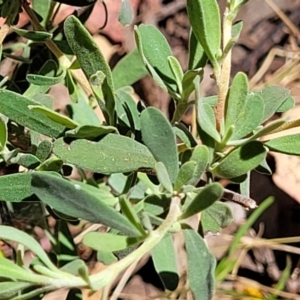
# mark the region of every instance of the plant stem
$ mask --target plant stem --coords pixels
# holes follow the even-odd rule
[[[90,279],[94,286],[98,289],[103,287],[103,283],[109,278],[110,282],[114,280],[117,275],[134,262],[140,259],[147,253],[156,245],[157,245],[164,236],[176,221],[181,213],[180,206],[181,197],[177,195],[172,198],[172,199],[168,215],[161,225],[154,231],[149,234],[149,236],[141,246],[124,258],[118,262],[110,266],[106,269],[98,274],[90,276]]]
[[[218,98],[218,103],[216,113],[216,122],[217,130],[220,132],[222,124],[224,117],[226,101],[229,85],[231,69],[231,49],[224,59],[221,67],[221,71],[217,79],[218,89],[219,87]],[[223,45],[222,43],[223,52],[231,38],[232,20],[232,16],[229,8],[229,4],[228,2],[224,12],[223,21]]]

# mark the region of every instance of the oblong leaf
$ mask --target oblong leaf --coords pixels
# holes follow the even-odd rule
[[[183,213],[180,217],[180,219],[184,219],[187,218],[204,210],[210,206],[216,201],[220,199],[223,194],[223,186],[218,183],[213,183],[207,185],[199,191],[199,192],[189,204],[188,204]]]
[[[264,108],[264,104],[263,100],[260,96],[256,94],[251,94],[253,95],[248,95],[247,100],[239,115],[234,123],[234,129],[230,139],[232,140],[236,140],[244,137],[248,134],[252,132],[261,124],[263,117]]]
[[[173,187],[171,182],[169,176],[168,172],[165,166],[162,162],[158,162],[155,164],[155,168],[156,174],[158,179],[161,184],[168,192],[173,193]]]
[[[0,152],[6,147],[7,137],[7,120],[5,120],[5,117],[0,115]]]
[[[179,170],[179,172],[175,182],[174,187],[175,191],[180,191],[180,190],[184,185],[189,184],[194,175],[195,169],[195,168],[197,164],[195,161],[188,161],[184,163]]]
[[[195,185],[198,183],[201,178],[202,174],[205,172],[207,167],[209,163],[210,157],[208,148],[204,145],[197,145],[194,149],[191,157],[190,160],[196,162],[196,165],[193,176],[190,180],[188,184]]]
[[[98,142],[93,142],[86,140],[76,140],[70,143],[69,145],[65,143],[63,139],[57,139],[54,143],[53,152],[59,157],[65,161],[88,170],[104,174],[121,173],[129,172],[138,170],[140,168],[154,168],[155,160],[149,150],[143,145],[127,137],[114,134],[108,134]]]
[[[33,285],[31,284],[33,283],[8,281],[9,282],[0,282],[0,299],[11,299],[12,297],[17,295],[18,293],[24,289],[29,287]]]
[[[263,144],[257,141],[253,141],[244,145],[233,150],[214,167],[211,169],[212,173],[218,176],[226,178],[233,178],[238,177],[242,175],[255,168],[262,162],[266,155],[266,149]]]
[[[35,31],[37,30],[31,31],[19,28],[13,26],[12,28],[14,32],[21,36],[36,42],[43,42],[48,40],[52,38],[52,33],[51,33],[44,31]]]
[[[103,97],[105,101],[105,107],[107,112],[109,116],[109,124],[112,125],[114,124],[114,108],[115,104],[114,93],[114,87],[112,75],[110,68],[107,63],[103,55],[95,42],[87,30],[75,16],[71,16],[66,19],[64,26],[64,31],[69,45],[72,50],[76,56],[79,62],[81,67],[87,78],[89,80],[91,76],[95,74],[99,71],[104,72],[105,78],[102,85]]]
[[[202,68],[206,65],[207,61],[207,56],[202,46],[198,41],[193,31],[193,30],[190,31],[189,46],[189,61],[188,66],[189,70],[193,70],[195,69]]]
[[[21,95],[11,91],[5,90],[0,90],[0,112],[6,116],[10,119],[23,126],[27,127],[32,130],[36,131],[45,135],[50,136],[56,138],[62,135],[66,128],[66,127],[51,120],[51,119],[29,109],[28,106],[33,105],[39,105],[39,103]]]
[[[293,134],[295,135],[290,135],[277,138],[276,138],[264,143],[271,151],[289,154],[294,155],[300,155],[300,134]]]
[[[106,135],[110,133],[117,133],[118,131],[116,127],[110,126],[104,126],[98,125],[100,126],[85,125],[81,125],[83,126],[79,126],[74,129],[66,131],[65,136],[70,137],[72,137],[80,139],[84,139],[93,140],[102,136]]]
[[[73,129],[77,127],[79,125],[71,119],[46,107],[45,107],[38,105],[31,105],[27,107],[29,108],[29,109],[35,112],[42,114],[55,122],[64,126],[68,128]]]
[[[148,148],[151,152],[156,160],[162,162],[165,166],[168,172],[171,182],[175,182],[178,172],[178,156],[175,135],[169,122],[166,118],[161,111],[153,107],[149,107],[141,113],[141,129],[142,137],[143,141]]]
[[[45,76],[37,74],[27,74],[26,77],[27,81],[32,84],[40,86],[51,86],[57,84],[61,82],[65,76],[66,72],[64,71],[59,75],[55,77]]]
[[[110,252],[119,251],[127,248],[134,245],[140,241],[136,238],[108,233],[94,232],[90,232],[86,234],[85,234],[83,238],[82,243],[95,250],[103,252]]]
[[[192,29],[197,39],[205,51],[206,54],[214,66],[217,64],[216,55],[220,48],[221,38],[221,25],[219,8],[216,0],[187,0],[187,10]]]
[[[174,93],[178,92],[176,83],[176,79],[172,71],[168,62],[168,57],[172,56],[171,48],[170,47],[162,33],[153,25],[141,25],[135,29],[137,46],[144,63],[148,69],[155,80],[163,87]]]
[[[32,175],[32,191],[45,203],[62,213],[68,212],[68,215],[73,217],[80,218],[96,223],[101,223],[109,227],[117,229],[126,234],[133,235],[139,235],[139,233],[136,229],[124,216],[103,202],[98,198],[82,189],[82,186],[77,185],[74,183],[54,175],[48,174],[48,172],[34,172]]]
[[[231,125],[235,124],[245,105],[247,97],[248,91],[248,79],[247,75],[241,72],[238,72],[233,79],[231,86],[229,90],[229,94],[228,98],[226,102],[225,115],[225,122],[226,130],[228,130]]]
[[[132,8],[129,0],[121,0],[121,8],[119,13],[118,20],[122,25],[130,25],[132,21],[134,16]]]
[[[176,256],[172,238],[171,234],[168,233],[156,246],[152,249],[151,254],[156,272],[157,272],[161,279],[166,289],[173,291],[177,288],[179,281],[179,276],[177,267]]]
[[[191,229],[185,229],[183,230],[185,241],[185,245],[187,253],[187,258],[188,264],[187,272],[189,283],[190,288],[194,295],[194,299],[199,300],[208,300],[212,299],[214,288],[215,282],[214,275],[216,264],[216,260],[214,256],[210,253],[204,241],[198,233]]]

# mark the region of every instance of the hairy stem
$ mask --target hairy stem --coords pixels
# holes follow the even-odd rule
[[[218,90],[219,88],[218,97],[218,103],[216,111],[216,122],[217,130],[220,131],[221,127],[224,117],[226,101],[229,85],[231,69],[231,49],[224,59],[221,67],[221,71],[217,80]],[[229,5],[228,3],[224,13],[223,20],[223,43],[222,45],[223,51],[231,38],[232,20],[232,16],[229,9]]]

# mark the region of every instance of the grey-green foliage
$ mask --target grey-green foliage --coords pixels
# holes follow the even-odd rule
[[[50,19],[55,7],[51,1],[33,1],[33,11],[23,0],[3,0],[0,4],[1,17],[7,17],[8,26],[16,23],[21,6],[30,13],[35,30],[14,27],[15,33],[32,42],[10,46],[2,51],[6,55],[21,47],[22,54],[12,76],[1,81],[0,98],[0,163],[4,170],[0,177],[0,196],[7,206],[32,203],[24,200],[39,201],[59,220],[55,232],[48,235],[53,245],[54,264],[36,241],[25,233],[8,226],[0,226],[0,239],[14,241],[33,251],[37,257],[27,271],[22,262],[22,255],[18,255],[17,264],[0,256],[0,299],[30,299],[58,288],[90,288],[95,290],[108,286],[131,264],[151,252],[155,268],[167,290],[174,290],[178,287],[180,271],[176,263],[177,249],[173,232],[183,232],[187,257],[187,281],[195,299],[211,299],[215,283],[215,260],[203,240],[209,234],[217,234],[232,221],[231,209],[220,200],[229,193],[216,181],[220,178],[239,183],[244,206],[255,200],[249,199],[250,172],[254,170],[270,172],[266,158],[268,150],[300,156],[299,134],[290,134],[287,129],[299,127],[300,120],[268,120],[276,113],[285,112],[295,104],[289,90],[278,86],[268,86],[259,91],[250,91],[247,75],[239,71],[229,84],[225,100],[223,117],[215,116],[221,101],[222,79],[226,71],[223,67],[242,30],[242,22],[231,24],[244,0],[231,0],[227,7],[228,13],[224,16],[227,26],[227,44],[221,49],[222,32],[220,11],[216,0],[187,0],[187,12],[191,24],[188,69],[184,70],[164,36],[155,26],[141,24],[134,29],[136,48],[125,55],[112,70],[101,51],[83,24],[95,5],[96,0],[62,0],[57,2],[89,7],[81,15],[68,17],[62,26],[53,27]],[[80,219],[104,225],[102,232],[91,232],[84,236],[83,243],[97,251],[97,259],[108,265],[106,270],[92,276],[88,275],[86,264],[76,256],[74,242],[66,224]],[[168,93],[174,104],[174,112],[163,112],[157,107],[146,106],[142,99],[137,99],[131,85],[148,74]],[[53,110],[53,100],[48,91],[56,84],[64,84],[71,100],[65,115]],[[201,85],[207,61],[213,65],[213,75],[220,92],[209,97],[203,97]],[[130,24],[134,15],[128,1],[122,0],[119,21],[123,24]],[[225,278],[236,262],[229,257],[219,268],[216,278]],[[181,120],[191,106],[195,121],[188,125]],[[45,46],[44,51],[36,52],[34,41]],[[20,171],[13,174],[4,174],[10,168]],[[73,171],[79,178],[75,180],[69,178]],[[101,119],[97,116],[95,108],[103,113]],[[196,223],[194,231],[189,225],[191,220]],[[281,132],[281,137],[273,138],[274,132]],[[29,72],[22,69],[26,62]],[[18,83],[28,81],[27,86]],[[246,232],[243,228],[238,237]],[[73,248],[72,255],[67,251]],[[238,242],[235,238],[234,249]],[[84,71],[78,75],[78,69]]]

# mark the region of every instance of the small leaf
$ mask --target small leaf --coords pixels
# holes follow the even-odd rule
[[[218,183],[213,183],[207,185],[199,191],[199,192],[195,197],[189,204],[185,209],[183,213],[180,217],[180,220],[185,219],[206,209],[210,206],[216,201],[220,199],[223,193],[223,187]]]
[[[196,165],[193,176],[189,182],[189,184],[194,185],[198,183],[201,178],[202,174],[206,171],[206,169],[208,166],[210,158],[209,157],[209,152],[208,148],[204,145],[197,145],[194,149],[191,157],[190,160],[196,162]]]
[[[118,133],[117,128],[116,128],[112,126],[103,126],[81,125],[83,126],[79,126],[74,129],[66,131],[65,136],[67,137],[71,137],[75,138],[82,139],[94,140],[102,136],[104,136],[110,133]]]
[[[287,89],[283,88],[279,86],[269,86],[257,93],[263,98],[265,106],[263,121],[265,121],[271,117],[283,104],[290,96],[290,91]]]
[[[249,171],[254,169],[262,162],[266,155],[266,150],[262,143],[256,141],[252,141],[242,146],[237,148],[232,151],[221,160],[216,166],[212,168],[212,173],[218,176],[226,178],[234,178],[245,174]]]
[[[36,131],[42,134],[56,138],[63,134],[65,130],[65,126],[61,125],[38,113],[30,110],[27,106],[34,105],[32,106],[39,105],[39,103],[21,95],[7,90],[0,90],[0,112],[6,116],[13,121],[32,130]]]
[[[168,57],[172,56],[171,48],[170,47],[162,33],[153,25],[141,25],[135,28],[136,40],[137,46],[143,61],[153,77],[158,83],[161,87],[168,90],[172,93],[177,93],[178,89],[176,83],[176,79],[172,71],[168,62]]]
[[[69,145],[65,143],[63,139],[57,139],[54,143],[54,147],[53,152],[59,157],[67,162],[88,170],[104,174],[121,173],[129,172],[138,170],[140,168],[154,168],[155,161],[152,155],[145,146],[127,137],[114,134],[108,134],[98,142],[93,142],[86,140],[76,140],[70,143]]]
[[[201,223],[204,234],[214,233],[218,233],[222,230],[220,229],[227,227],[233,220],[233,216],[231,210],[228,205],[222,202],[218,201],[212,204],[212,205],[202,212],[201,219]]]
[[[141,129],[142,137],[143,141],[148,148],[151,152],[156,160],[162,162],[165,166],[168,172],[171,182],[175,182],[178,172],[178,156],[175,135],[169,122],[166,118],[161,111],[153,107],[149,107],[141,113]]]
[[[215,115],[213,109],[209,104],[205,103],[204,103],[200,100],[197,105],[197,113],[199,126],[200,126],[202,130],[215,140],[219,142],[221,140],[218,132],[216,129],[216,124]]]
[[[173,56],[169,56],[168,59],[169,65],[173,73],[180,95],[182,92],[182,84],[181,84],[183,77],[183,73],[182,68],[178,60]]]
[[[181,188],[185,185],[189,184],[190,180],[193,178],[195,170],[195,168],[197,164],[195,161],[188,161],[184,163],[179,170],[179,172],[176,180],[174,186],[175,191],[180,191]]]
[[[97,251],[106,252],[110,252],[119,251],[125,249],[138,243],[139,239],[126,236],[107,233],[95,232],[90,232],[84,235],[82,242],[89,247]]]
[[[109,116],[109,125],[114,125],[114,109],[115,105],[114,92],[114,86],[111,71],[103,55],[95,42],[87,30],[75,16],[71,16],[66,19],[64,25],[64,29],[65,33],[68,43],[76,56],[80,64],[83,71],[88,79],[99,71],[102,71],[105,75],[105,79],[102,85],[103,94],[105,101],[105,106],[107,113]]]
[[[191,229],[184,229],[183,231],[185,240],[185,244],[187,253],[187,258],[188,262],[187,271],[188,279],[190,288],[193,293],[195,300],[208,300],[212,299],[214,288],[215,282],[214,275],[216,264],[216,260],[212,254],[209,251],[204,241],[198,233]]]
[[[156,271],[160,277],[166,289],[172,291],[176,290],[179,282],[179,276],[177,267],[176,256],[172,238],[171,234],[167,233],[164,237],[152,250],[151,253],[154,265]]]
[[[226,130],[228,130],[230,126],[235,124],[239,116],[242,112],[245,107],[248,91],[248,80],[247,75],[241,72],[240,72],[235,75],[235,76],[232,82],[231,86],[229,90],[229,94],[228,98],[226,102],[225,119]]]
[[[194,34],[199,42],[203,48],[206,54],[214,66],[217,64],[216,55],[220,48],[221,44],[221,25],[219,8],[216,0],[187,0],[187,10],[189,18],[192,28]]]
[[[125,26],[126,25],[130,25],[134,17],[133,11],[129,0],[121,0],[121,8],[119,13],[118,20],[121,24]]]
[[[199,42],[198,41],[193,31],[193,30],[190,31],[189,46],[189,60],[188,67],[191,71],[199,68],[203,68],[206,64],[208,59],[203,48]]]
[[[37,74],[28,74],[26,75],[26,79],[29,83],[34,84],[40,86],[51,86],[60,83],[64,78],[66,74],[66,73],[64,70],[61,74],[54,77],[45,76]]]
[[[7,240],[15,242],[25,246],[25,247],[29,249],[36,254],[43,263],[51,270],[55,272],[58,270],[48,257],[46,253],[38,242],[32,237],[26,233],[10,226],[8,226],[0,225],[0,238],[4,240]],[[21,269],[29,277],[31,276],[31,273],[21,268]],[[0,264],[0,266],[4,265],[4,261],[6,261],[6,259],[4,259]],[[16,267],[13,268],[15,268],[18,266],[12,263],[11,264]],[[24,279],[28,282],[29,280]],[[1,278],[3,276],[1,275],[0,275]],[[15,279],[17,278],[12,277]],[[21,279],[22,281],[22,278],[18,278]]]
[[[288,154],[293,155],[300,155],[300,134],[293,134],[295,135],[290,135],[277,138],[276,138],[264,143],[265,147],[266,146],[272,151]]]
[[[71,119],[46,107],[45,107],[38,105],[29,105],[28,108],[33,111],[38,113],[42,114],[47,117],[53,121],[66,127],[72,129],[76,128],[79,125]]]
[[[143,228],[141,224],[141,222],[134,208],[130,202],[125,195],[122,195],[119,201],[122,213],[126,216],[126,217],[132,224],[141,234],[141,235],[145,236],[147,235]]]
[[[169,176],[168,172],[165,166],[162,162],[157,162],[155,165],[155,169],[157,177],[162,186],[170,193],[173,193],[173,187],[171,182]]]
[[[241,111],[234,123],[234,129],[232,134],[230,140],[237,140],[244,137],[248,134],[252,132],[261,124],[263,116],[264,108],[264,104],[263,99],[258,95],[256,94],[248,95],[248,96],[244,106]]]
[[[131,85],[148,74],[148,72],[144,65],[140,55],[138,49],[135,49],[122,58],[115,66],[112,71],[113,80],[115,84],[115,88],[118,89],[122,87]]]
[[[130,235],[140,235],[136,229],[125,217],[103,202],[98,198],[82,189],[81,186],[59,177],[56,175],[52,175],[47,172],[34,172],[32,175],[32,190],[42,201],[59,212],[63,213],[67,212],[70,216],[84,219],[96,223],[101,223],[105,225],[119,230]]]
[[[28,169],[33,169],[37,167],[40,163],[40,160],[35,156],[29,153],[18,153],[16,156],[10,159],[10,163],[13,163],[18,164]]]
[[[44,42],[52,38],[52,33],[51,33],[44,31],[32,31],[19,28],[13,26],[12,28],[14,32],[16,32],[19,36],[24,37],[30,40],[37,42]]]
[[[182,81],[182,90],[183,88],[182,94],[182,98],[183,102],[187,101],[192,92],[195,90],[194,80],[196,76],[202,76],[203,72],[203,69],[199,69],[197,70],[188,70],[184,75]]]
[[[39,160],[43,161],[47,159],[51,153],[53,144],[48,140],[44,140],[39,143],[36,153],[36,156]]]
[[[26,198],[30,197],[32,195],[31,186],[31,173],[20,173],[16,174],[12,174],[8,175],[0,176],[0,191],[1,199],[2,201],[15,202],[19,202]]]

